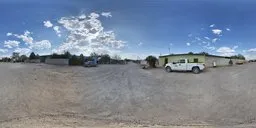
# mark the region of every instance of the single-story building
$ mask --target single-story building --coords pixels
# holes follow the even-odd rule
[[[205,67],[212,67],[214,62],[216,63],[216,66],[222,66],[229,65],[229,62],[231,59],[234,65],[237,61],[240,61],[237,59],[232,59],[229,57],[213,55],[203,54],[171,54],[169,55],[159,56],[159,66],[163,66],[167,63],[174,62],[176,62],[181,59],[187,59],[192,63],[203,63],[207,66]]]

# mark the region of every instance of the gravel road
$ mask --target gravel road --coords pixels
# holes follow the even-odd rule
[[[226,126],[246,124],[251,124],[255,122],[256,110],[256,73],[256,64],[250,64],[228,67],[222,67],[214,69],[208,69],[204,72],[200,74],[196,74],[180,72],[166,73],[162,68],[147,70],[140,69],[138,65],[131,63],[124,65],[103,65],[93,68],[58,66],[39,64],[7,64],[1,63],[0,66],[0,121],[4,124],[13,120],[32,117],[49,117],[58,115],[66,117],[75,117],[102,120],[107,120],[115,122],[123,122],[136,124],[146,124],[150,125],[154,124],[165,125],[194,125],[192,124]]]

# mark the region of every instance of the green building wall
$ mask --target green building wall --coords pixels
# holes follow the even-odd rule
[[[168,58],[168,63],[172,62],[176,62],[181,59],[188,59],[190,63],[194,62],[195,57],[196,58],[198,59],[198,63],[205,63],[205,56],[203,55],[192,55],[189,54],[185,55],[177,55],[161,56],[159,58],[159,66],[164,66],[165,62],[165,59]]]

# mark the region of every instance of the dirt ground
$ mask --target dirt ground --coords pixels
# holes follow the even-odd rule
[[[90,127],[164,127],[168,126],[177,127],[233,127],[254,126],[256,114],[256,64],[237,65],[230,67],[211,68],[200,74],[196,74],[180,72],[168,73],[161,69],[142,70],[138,65],[131,63],[124,65],[101,65],[98,67],[92,68],[61,66],[57,66],[41,64],[16,64],[0,63],[0,126],[5,127]]]

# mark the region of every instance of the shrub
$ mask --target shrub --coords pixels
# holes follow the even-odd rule
[[[149,66],[155,68],[156,67],[156,63],[157,59],[155,56],[148,56],[146,59],[147,63],[148,61]]]

